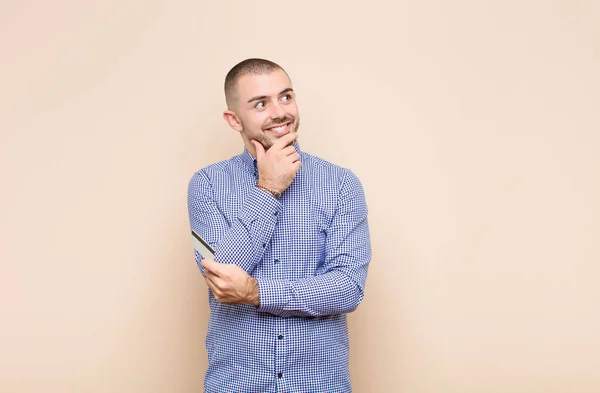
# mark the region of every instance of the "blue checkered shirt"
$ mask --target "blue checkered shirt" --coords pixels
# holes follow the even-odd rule
[[[217,302],[209,290],[210,316],[206,341],[209,363],[205,378],[205,391],[209,393],[284,392],[352,392],[348,365],[349,345],[346,314],[353,311],[362,301],[371,251],[365,198],[361,183],[351,171],[301,151],[297,141],[295,145],[303,165],[292,183],[279,200],[256,186],[258,175],[256,161],[245,148],[241,155],[211,165],[195,173],[189,183],[188,204],[191,227],[215,248],[215,261],[238,265],[258,281],[260,304],[258,308],[251,305],[228,305]],[[204,275],[200,261],[202,257],[196,250],[196,261]]]

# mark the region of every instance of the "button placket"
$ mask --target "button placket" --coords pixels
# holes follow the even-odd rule
[[[275,347],[275,370],[277,374],[278,379],[282,379],[285,371],[285,362],[287,349],[286,344],[284,337],[286,325],[285,321],[278,320],[275,325],[275,336],[274,338],[276,342]]]

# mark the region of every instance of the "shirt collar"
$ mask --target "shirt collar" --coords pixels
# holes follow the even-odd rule
[[[243,164],[250,170],[254,172],[256,168],[256,160],[249,152],[246,147],[244,147],[244,151],[240,156]],[[296,140],[293,145],[296,149],[297,153],[301,155],[301,151],[300,146],[297,140]],[[302,158],[300,158],[300,161],[302,161]]]

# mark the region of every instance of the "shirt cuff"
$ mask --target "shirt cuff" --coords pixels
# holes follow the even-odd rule
[[[258,278],[259,299],[259,303],[258,312],[268,313],[278,315],[282,314],[289,302],[289,292],[287,286],[287,280],[264,278]]]
[[[244,224],[248,226],[258,219],[261,218],[269,218],[274,222],[275,222],[282,209],[282,203],[269,193],[257,187],[254,187],[247,199],[242,209],[239,214],[239,218]]]

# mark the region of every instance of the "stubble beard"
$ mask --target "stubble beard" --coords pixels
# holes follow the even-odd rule
[[[272,147],[274,143],[277,139],[273,140],[270,139],[262,128],[261,131],[251,136],[249,135],[250,140],[257,140],[264,147],[265,151]],[[300,120],[299,116],[297,116],[293,125],[292,124],[293,128],[289,132],[298,132],[300,124]],[[245,128],[242,123],[243,128]]]

